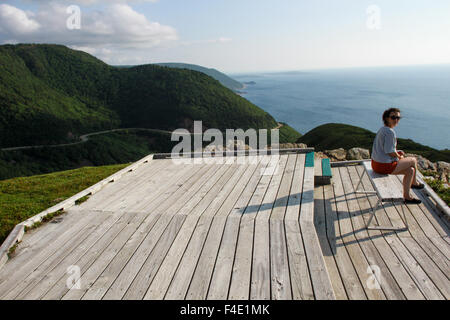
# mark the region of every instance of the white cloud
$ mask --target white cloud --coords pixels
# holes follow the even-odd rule
[[[124,3],[117,3],[107,6],[103,10],[87,11],[81,10],[81,28],[73,30],[67,29],[67,19],[71,16],[67,12],[67,6],[57,2],[50,2],[40,6],[36,13],[24,11],[9,5],[0,5],[0,39],[16,39],[21,42],[48,43],[57,43],[72,46],[96,48],[100,47],[137,48],[151,48],[177,39],[177,31],[173,28],[156,22],[150,21],[143,15]],[[84,0],[83,2],[92,2],[98,0]]]
[[[12,35],[28,34],[33,32],[39,29],[40,25],[37,21],[33,19],[33,14],[29,12],[26,12],[13,6],[6,4],[0,4],[0,32],[5,33]]]
[[[158,0],[57,0],[59,1],[53,0],[39,0],[40,3],[48,3],[53,2],[75,4],[83,5],[87,6],[101,3],[105,4],[124,3],[122,4],[131,3],[138,3],[147,2],[154,3],[160,1]],[[36,2],[36,0],[24,0],[24,2]]]

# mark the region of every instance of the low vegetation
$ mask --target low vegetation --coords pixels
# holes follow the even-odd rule
[[[29,177],[24,177],[0,181],[0,244],[4,241],[8,235],[17,224],[68,198],[89,187],[127,166],[127,164],[97,167],[86,167],[78,169],[48,174]],[[50,219],[63,212],[56,212],[45,220]]]
[[[425,177],[424,179],[429,186],[433,189],[446,204],[450,206],[450,188],[444,186],[444,184],[441,180],[435,179],[430,179]]]

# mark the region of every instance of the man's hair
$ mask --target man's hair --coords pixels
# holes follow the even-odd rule
[[[388,123],[387,124],[387,119],[390,115],[393,112],[398,113],[396,112],[400,113],[401,112],[400,109],[396,108],[390,108],[386,110],[385,110],[382,117],[384,124],[387,125]]]

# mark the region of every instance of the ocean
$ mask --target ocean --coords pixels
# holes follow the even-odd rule
[[[364,128],[376,133],[383,124],[381,118],[383,111],[391,107],[399,107],[403,118],[395,129],[398,138],[406,138],[437,149],[450,149],[450,65],[432,66],[358,68],[326,70],[235,74],[230,76],[247,85],[242,96],[274,116],[277,121],[286,123],[303,134],[322,124],[329,123],[344,123]]]

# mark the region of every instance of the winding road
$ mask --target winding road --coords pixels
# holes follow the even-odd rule
[[[2,148],[1,151],[10,151],[23,150],[37,148],[49,147],[53,148],[58,147],[75,145],[87,142],[91,136],[121,131],[132,131],[130,130],[137,131],[135,130],[142,131],[146,131],[158,133],[166,133],[171,134],[174,132],[160,129],[140,128],[119,128],[115,129],[100,131],[86,134],[80,136],[80,141],[70,143],[50,145],[23,146],[17,147]],[[281,128],[284,124],[278,123],[278,125],[275,129]]]

